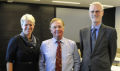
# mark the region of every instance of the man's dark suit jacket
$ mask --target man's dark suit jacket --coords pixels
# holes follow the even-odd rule
[[[92,71],[111,71],[111,66],[116,54],[117,42],[117,34],[115,29],[104,25],[102,24],[101,24],[98,34],[98,36],[96,42],[95,47],[93,52],[91,52],[91,44],[90,40],[91,42],[90,38],[91,28],[89,27],[90,28],[85,28],[81,30],[80,31],[80,48],[82,55],[82,59],[83,57],[81,64],[81,70],[79,71],[89,71],[89,68]]]

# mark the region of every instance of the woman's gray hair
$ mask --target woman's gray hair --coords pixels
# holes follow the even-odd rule
[[[24,24],[26,20],[27,20],[31,21],[35,26],[35,21],[34,17],[30,14],[25,14],[21,17],[20,21],[21,23],[21,26]]]

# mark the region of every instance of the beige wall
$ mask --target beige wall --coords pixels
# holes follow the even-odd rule
[[[59,8],[59,6],[56,10],[56,17],[58,17],[62,19],[64,21],[65,25],[65,30],[64,35],[65,37],[75,41],[78,42],[79,42],[79,33],[81,28],[91,25],[91,20],[90,22],[89,14],[87,9],[80,9],[66,8]]]

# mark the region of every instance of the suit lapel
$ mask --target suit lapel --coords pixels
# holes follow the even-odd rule
[[[89,27],[86,33],[87,38],[86,36],[86,42],[84,42],[88,44],[86,45],[89,47],[87,47],[90,54],[91,56],[91,40],[90,39],[91,35],[90,37],[91,29],[90,27]]]
[[[91,46],[90,41],[91,43],[90,39],[91,35],[90,37],[91,32],[91,28],[89,28],[88,31],[87,38],[89,47],[90,46]],[[91,48],[91,47],[88,48],[92,49]]]

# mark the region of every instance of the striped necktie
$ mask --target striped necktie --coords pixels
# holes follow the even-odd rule
[[[91,51],[93,52],[95,47],[96,41],[96,30],[98,29],[94,28],[93,28],[91,32],[92,32],[91,35]]]

